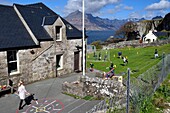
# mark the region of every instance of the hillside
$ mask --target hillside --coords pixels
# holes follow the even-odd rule
[[[165,16],[158,26],[157,25],[157,30],[160,31],[165,30],[166,31],[170,31],[170,13],[166,14]]]

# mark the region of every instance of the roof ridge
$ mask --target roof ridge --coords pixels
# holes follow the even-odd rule
[[[53,12],[55,15],[59,15],[51,9],[43,3],[41,2],[36,2],[38,3],[26,4],[27,5],[16,4],[14,5],[18,5],[24,7],[37,9],[41,9],[42,7],[40,6],[42,6]],[[38,6],[39,6],[39,7],[38,8]]]
[[[38,2],[36,3],[27,4],[24,6],[30,6],[38,4],[44,4],[42,2]]]
[[[33,5],[41,4],[45,5],[41,2],[37,2],[37,3],[25,4],[26,5],[23,4],[13,3],[13,5],[17,5],[24,6],[29,6],[29,7]]]
[[[0,4],[0,6],[7,7],[14,7],[11,5],[12,6],[9,5]]]

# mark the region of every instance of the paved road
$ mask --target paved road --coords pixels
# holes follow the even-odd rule
[[[31,93],[34,93],[36,98],[38,98],[38,105],[37,103],[33,101],[31,105],[28,106],[26,105],[23,110],[18,111],[17,109],[18,107],[19,102],[19,98],[16,94],[12,94],[4,95],[6,96],[0,98],[0,113],[84,113],[89,110],[95,105],[100,102],[98,100],[92,101],[88,101],[80,99],[76,99],[72,97],[62,94],[62,90],[61,89],[62,83],[66,81],[71,82],[77,80],[83,74],[79,73],[73,73],[62,77],[61,77],[50,79],[45,80],[26,85],[26,89]],[[94,73],[90,73],[90,76],[94,76]]]

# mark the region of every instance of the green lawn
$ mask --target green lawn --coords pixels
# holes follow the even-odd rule
[[[102,61],[96,60],[95,59],[93,56],[94,56],[94,53],[90,54],[87,54],[87,65],[88,69],[90,66],[90,62],[91,62],[95,65],[94,66],[95,69],[107,72],[110,70],[108,68],[110,65],[111,60],[116,66],[115,70],[115,74],[127,73],[127,68],[131,68],[130,69],[133,73],[132,72],[131,76],[135,77],[144,72],[150,68],[154,65],[158,63],[162,58],[162,53],[165,52],[165,54],[170,54],[170,44],[166,44],[168,45],[159,46],[155,47],[151,47],[139,48],[128,47],[120,49],[111,49],[106,51],[106,50],[102,52],[100,51],[102,55]],[[129,64],[128,62],[128,64],[124,66],[123,64],[123,60],[119,58],[118,57],[118,52],[120,51],[122,52],[122,56],[127,56]],[[154,59],[154,50],[157,49],[159,54],[159,58]],[[110,57],[108,60],[104,62],[103,59],[103,58],[106,53],[108,53],[108,57],[109,55]],[[100,52],[96,52],[97,57],[98,55],[98,53]]]

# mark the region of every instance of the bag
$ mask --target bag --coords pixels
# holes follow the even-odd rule
[[[29,96],[25,98],[25,101],[27,105],[30,105],[32,100],[36,100],[38,99],[34,99],[34,94],[30,94]]]

